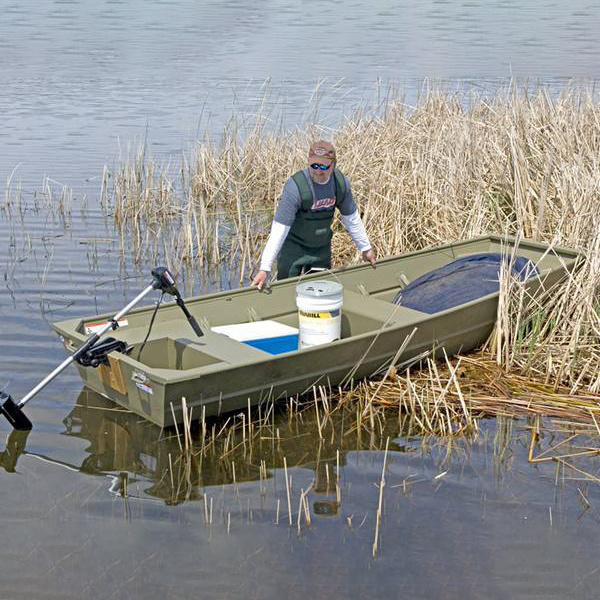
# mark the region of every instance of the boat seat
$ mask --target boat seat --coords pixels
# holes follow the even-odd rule
[[[202,338],[186,339],[190,346],[214,357],[224,362],[231,363],[241,363],[269,357],[273,357],[273,355],[247,344],[233,339],[223,334],[207,331]]]
[[[352,291],[344,290],[344,301],[342,311],[358,314],[390,325],[395,324],[411,323],[417,319],[424,318],[430,316],[425,313],[384,301],[372,296],[366,296]]]
[[[197,337],[188,322],[182,319],[177,320],[155,323],[148,341],[149,342],[164,338],[169,338],[190,346],[221,361],[230,363],[243,362],[249,360],[263,359],[272,355],[259,349],[230,338],[222,334],[216,333],[205,327],[201,327],[204,333],[203,337]],[[127,331],[127,342],[134,345],[141,343],[147,334],[147,328],[132,328]],[[121,337],[117,331],[115,337]]]

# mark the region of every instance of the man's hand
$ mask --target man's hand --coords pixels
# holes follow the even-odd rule
[[[374,269],[376,265],[376,259],[374,251],[371,249],[362,252],[362,257],[363,261],[368,262],[372,265]]]
[[[268,271],[259,270],[253,280],[251,284],[252,287],[256,287],[260,290],[262,290],[269,275]]]

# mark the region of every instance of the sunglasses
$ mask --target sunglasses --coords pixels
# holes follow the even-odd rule
[[[314,163],[310,164],[310,167],[315,170],[328,170],[332,164],[326,165],[318,163]]]

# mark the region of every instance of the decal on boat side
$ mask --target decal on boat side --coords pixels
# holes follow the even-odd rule
[[[139,382],[135,382],[136,387],[142,391],[149,394],[153,394],[153,388],[145,384]]]
[[[87,335],[98,332],[101,328],[107,325],[110,321],[100,321],[98,322],[91,322],[84,324],[84,333]],[[119,319],[117,322],[120,327],[125,327],[129,324],[127,319]]]

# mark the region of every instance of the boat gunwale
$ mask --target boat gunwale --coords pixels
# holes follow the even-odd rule
[[[308,355],[324,351],[368,338],[377,338],[382,332],[391,332],[410,327],[416,327],[424,321],[437,320],[499,296],[499,290],[467,302],[432,314],[423,312],[421,316],[415,316],[409,322],[389,323],[391,316],[384,320],[379,328],[340,339],[323,346],[318,346],[272,355],[265,353],[264,357],[253,357],[235,362],[219,361],[212,364],[183,370],[177,375],[169,375],[168,379],[156,372],[165,369],[151,368],[127,355],[119,356],[119,360],[135,368],[143,371],[155,382],[162,385],[176,384],[217,372],[226,372],[251,365],[261,365],[266,362],[277,361],[299,355]],[[465,246],[485,240],[509,243],[514,247],[527,246],[532,249],[539,250],[559,256],[573,262],[568,266],[558,266],[546,272],[546,276],[561,271],[567,272],[583,254],[573,249],[522,239],[518,240],[513,236],[486,235],[455,243],[427,248],[382,259],[378,264],[383,264],[436,251]],[[197,302],[242,294],[261,293],[256,290],[245,287],[232,290],[220,291],[205,295],[193,297],[185,301],[188,305]],[[60,327],[62,323],[73,322],[74,318],[51,324],[53,328],[61,335],[84,341],[88,338],[74,329],[69,332]],[[331,270],[336,274],[372,269],[370,265],[361,264]],[[272,287],[280,287],[296,285],[298,277],[273,282]],[[112,312],[76,319],[80,324],[89,320],[113,317]],[[131,310],[131,314],[154,310],[150,305]],[[308,274],[304,279],[322,277],[323,273]],[[164,308],[176,306],[175,301],[162,304]],[[541,279],[543,274],[537,274],[537,280]],[[389,301],[391,307],[396,306]]]
[[[550,245],[525,239],[518,239],[514,236],[503,236],[491,234],[439,246],[432,246],[419,250],[395,255],[378,260],[376,264],[380,265],[434,251],[441,251],[448,248],[456,248],[486,240],[505,242],[519,242],[518,247],[522,244],[532,246],[536,249],[552,250],[554,254],[560,253],[570,255],[573,260],[585,257],[582,253],[570,248]],[[261,293],[258,289],[247,286],[228,290],[222,290],[185,299],[187,305],[219,298],[219,297],[232,296],[243,294]],[[358,264],[347,267],[339,267],[331,270],[335,275],[350,272],[366,271],[374,268],[369,264]],[[114,316],[113,312],[91,315],[77,318],[81,323],[97,319],[105,319]],[[292,285],[299,279],[297,276],[275,281],[270,284],[270,288]],[[128,314],[138,314],[142,312],[154,310],[154,306],[142,306],[137,308],[133,308]],[[322,271],[302,276],[303,279],[315,279],[323,276]],[[177,305],[175,301],[169,301],[162,304],[161,308],[173,307]],[[62,333],[53,326],[75,319],[66,319],[50,325],[58,332]],[[83,341],[87,337],[76,331],[72,332]]]

